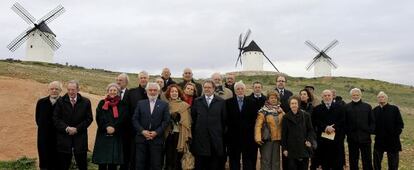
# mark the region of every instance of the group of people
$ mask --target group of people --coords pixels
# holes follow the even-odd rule
[[[201,84],[194,81],[192,70],[186,67],[183,72],[183,81],[178,83],[171,79],[171,73],[168,68],[164,68],[160,77],[155,78],[155,82],[150,82],[148,73],[143,71],[138,74],[138,88],[127,89],[129,81],[128,75],[123,73],[116,77],[116,82],[109,84],[106,88],[107,95],[97,104],[96,113],[97,132],[91,161],[98,165],[100,170],[112,169],[159,170],[195,169],[200,170],[224,170],[227,162],[230,170],[256,170],[257,156],[260,155],[260,169],[267,170],[290,169],[319,169],[330,170],[343,169],[345,165],[345,155],[344,140],[347,139],[349,154],[349,166],[351,170],[358,170],[359,155],[361,154],[363,169],[380,169],[384,152],[388,153],[388,169],[398,169],[399,154],[401,150],[400,137],[404,124],[398,107],[388,103],[388,96],[383,92],[377,93],[378,105],[373,110],[370,105],[361,100],[362,93],[359,88],[350,89],[351,102],[347,103],[332,89],[323,90],[320,102],[314,92],[314,86],[305,86],[296,96],[286,88],[287,78],[282,75],[276,76],[276,87],[264,94],[262,82],[257,81],[252,84],[253,93],[246,94],[247,86],[241,81],[236,81],[235,75],[227,74],[224,82],[221,74],[215,73]],[[53,169],[66,170],[70,168],[73,155],[79,170],[87,169],[88,135],[87,129],[93,121],[91,101],[79,93],[79,83],[73,80],[66,83],[67,93],[61,97],[62,85],[59,81],[52,81],[48,87],[49,95],[39,100],[36,106],[36,123],[38,127],[38,148],[40,169]],[[374,152],[371,151],[371,134],[375,134]]]

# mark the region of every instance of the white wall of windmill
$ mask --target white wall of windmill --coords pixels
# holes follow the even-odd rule
[[[315,77],[321,77],[332,76],[332,67],[326,58],[322,57],[321,57],[315,62],[314,67],[314,71]]]
[[[242,57],[242,70],[245,71],[263,71],[263,64],[264,56],[262,52],[254,51],[243,52],[241,59]]]
[[[26,56],[25,60],[30,61],[36,61],[52,63],[53,61],[54,50],[45,42],[41,36],[45,36],[38,30],[35,31],[31,32],[26,43]],[[56,38],[52,34],[44,32],[45,35],[49,36],[50,40]]]

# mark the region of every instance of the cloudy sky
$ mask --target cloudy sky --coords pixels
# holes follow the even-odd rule
[[[64,1],[48,0],[16,0],[37,19],[41,17],[61,3],[66,9],[65,13],[49,24],[62,46],[55,54],[55,62],[74,64],[91,68],[100,68],[117,71],[132,72],[146,70],[152,74],[159,74],[163,67],[170,67],[174,76],[180,76],[184,67],[193,68],[195,78],[207,77],[215,71],[228,72],[242,69],[234,66],[238,52],[237,45],[238,35],[249,28],[253,31],[249,40],[255,40],[279,70],[292,76],[313,77],[313,72],[306,71],[305,66],[317,54],[303,43],[309,39],[322,49],[335,38],[340,44],[327,53],[340,67],[334,71],[334,76],[341,76],[371,78],[410,85],[414,85],[414,1],[360,0],[339,1],[333,0],[299,0],[279,1],[259,0],[255,1],[231,0],[211,0],[205,1],[183,0],[120,1],[106,0],[93,1],[69,0]],[[20,47],[16,52],[12,53],[6,47],[14,38],[27,28],[27,24],[9,8],[17,1],[11,0],[1,0],[0,5],[0,47],[0,58],[10,58],[23,59],[25,52],[25,46]],[[265,64],[265,70],[273,70],[269,64]]]

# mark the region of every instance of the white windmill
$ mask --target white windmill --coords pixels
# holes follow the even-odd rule
[[[326,53],[338,44],[338,40],[334,40],[329,44],[322,50],[321,50],[311,42],[309,41],[305,41],[306,46],[307,45],[318,53],[313,59],[306,67],[307,72],[308,71],[313,67],[314,69],[314,76],[317,77],[332,76],[332,69],[336,69],[338,67],[336,63],[331,60],[333,59],[326,54]]]
[[[242,70],[245,71],[263,71],[264,59],[265,57],[278,73],[279,71],[272,62],[265,54],[262,50],[256,43],[256,42],[252,40],[247,47],[245,45],[251,33],[251,32],[250,28],[246,33],[244,37],[242,32],[239,36],[239,45],[238,50],[239,48],[239,53],[238,57],[236,61],[236,68],[239,61],[242,66]]]
[[[12,10],[14,11],[27,23],[35,26],[30,26],[10,43],[7,47],[9,50],[13,52],[19,47],[27,40],[26,49],[26,58],[23,60],[34,61],[49,62],[53,62],[53,58],[54,52],[61,46],[59,42],[55,39],[56,35],[52,31],[47,25],[48,24],[62,14],[65,10],[63,6],[61,5],[58,6],[43,17],[36,21],[34,17],[25,9],[18,3],[16,3],[12,6]]]

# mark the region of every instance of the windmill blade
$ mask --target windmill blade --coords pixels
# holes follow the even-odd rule
[[[238,48],[239,49],[243,48],[242,47],[242,38],[243,34],[242,33],[239,35]]]
[[[48,13],[40,19],[39,18],[38,23],[42,22],[43,21],[47,24],[51,22],[63,13],[65,12],[64,6],[60,5],[58,6],[54,9]]]
[[[41,37],[52,49],[53,50],[55,51],[60,48],[61,44],[57,41],[58,40],[52,39],[43,32],[42,31],[38,31],[41,33]]]
[[[236,61],[235,66],[236,68],[238,64],[240,61],[241,66],[242,64],[242,58],[241,60],[242,49],[241,51],[240,49],[239,54]]]
[[[27,40],[28,36],[30,33],[29,31],[33,28],[29,27],[28,28],[13,40],[7,47],[9,50],[13,52],[18,48]]]
[[[309,46],[310,48],[319,53],[320,52],[321,52],[319,48],[310,41],[308,40],[304,42],[306,43],[305,44]]]
[[[317,59],[315,57],[312,61],[307,64],[306,69],[308,72],[311,68],[315,63]]]
[[[11,8],[11,9],[16,12],[15,13],[19,15],[26,23],[31,24],[35,24],[35,20],[36,20],[29,12],[18,3],[16,2]]]
[[[264,57],[267,59],[277,72],[280,72],[269,58],[263,53]]]
[[[330,59],[328,59],[328,61],[335,69],[338,68],[338,65]]]
[[[251,31],[249,28],[245,35],[244,40],[243,38],[242,48],[244,48],[247,41],[251,33]]]
[[[327,52],[337,45],[339,41],[338,40],[334,40],[329,44],[327,45],[323,51],[326,53]]]

